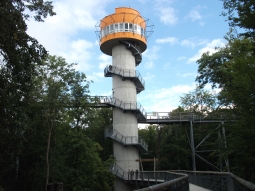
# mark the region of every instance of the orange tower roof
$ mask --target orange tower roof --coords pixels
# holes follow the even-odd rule
[[[125,7],[120,7],[115,9],[115,13],[107,16],[100,21],[100,50],[106,54],[111,55],[113,46],[117,45],[121,41],[132,41],[140,45],[141,52],[145,51],[147,47],[146,30],[146,21],[143,19],[138,11],[134,9]]]

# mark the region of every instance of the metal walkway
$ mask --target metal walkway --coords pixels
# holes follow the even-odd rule
[[[135,191],[159,191],[163,190],[170,191],[211,191],[209,190],[218,191],[255,191],[255,184],[251,183],[240,178],[231,173],[225,172],[203,171],[146,171],[134,172],[132,171],[126,172],[117,165],[113,164],[110,168],[111,173],[119,178],[123,179],[127,184],[133,184],[141,186],[142,188]]]
[[[105,138],[110,138],[120,143],[121,143],[125,146],[133,146],[137,147],[138,150],[142,153],[147,153],[148,151],[148,145],[138,136],[130,136],[126,137],[121,134],[116,130],[112,128],[113,126],[111,125],[110,127],[105,129],[104,134],[105,134]]]
[[[140,104],[135,102],[124,102],[113,97],[101,96],[94,97],[90,97],[92,107],[116,107],[121,108],[125,112],[132,112],[137,116],[138,123],[157,124],[165,124],[190,123],[190,142],[192,157],[193,171],[171,171],[157,172],[159,171],[151,172],[126,172],[115,164],[110,169],[115,176],[125,180],[126,183],[139,185],[143,187],[143,188],[136,191],[143,191],[172,190],[176,191],[200,190],[213,190],[230,191],[234,190],[241,191],[255,191],[255,185],[240,178],[228,172],[200,172],[196,171],[195,155],[211,166],[218,170],[215,166],[198,155],[197,149],[212,133],[214,131],[222,127],[222,133],[219,134],[225,144],[225,135],[224,122],[236,122],[236,117],[230,114],[224,113],[217,113],[205,114],[185,112],[146,112]],[[130,145],[135,146],[139,149],[140,152],[147,152],[147,145],[137,137],[125,137],[116,131],[109,129],[105,129],[105,137],[108,137],[125,145],[126,146]],[[211,132],[195,147],[193,133],[193,123],[216,123],[217,127]],[[229,170],[228,159],[225,159],[227,169]]]
[[[127,111],[131,111],[135,113],[137,115],[138,123],[153,124],[159,124],[190,123],[191,120],[192,122],[193,123],[219,123],[228,121],[229,122],[234,122],[236,119],[236,117],[230,114],[224,113],[214,113],[205,115],[200,113],[182,112],[146,112],[144,108],[139,103],[135,102],[124,102],[114,97],[108,96],[94,96],[96,97],[91,97],[91,98],[95,103],[94,107],[118,107],[124,110],[123,111],[123,112]]]
[[[211,190],[198,186],[193,184],[189,184],[189,190],[192,191],[209,191]]]
[[[118,99],[114,97],[104,96],[98,96],[91,99],[93,99],[95,103],[94,107],[102,108],[103,107],[117,107],[122,109],[124,113],[125,112],[130,111],[134,113],[139,121],[145,121],[146,119],[146,113],[143,107],[139,103],[135,102],[125,102]]]
[[[113,75],[117,75],[123,78],[121,79],[123,80],[128,79],[133,81],[136,87],[137,93],[139,93],[145,89],[145,82],[138,71],[136,70],[128,70],[119,68],[115,66],[109,65],[104,69],[104,76],[107,77],[112,77]]]

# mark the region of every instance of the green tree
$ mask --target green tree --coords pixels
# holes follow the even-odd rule
[[[186,129],[185,125],[179,124],[175,124],[171,125],[165,125],[161,126],[162,135],[161,136],[161,147],[160,152],[159,169],[162,170],[170,169],[173,170],[186,170],[190,168],[191,159],[190,156],[190,148],[188,142],[188,140],[185,133]]]
[[[31,37],[26,33],[27,27],[25,22],[29,17],[29,10],[35,13],[35,18],[37,21],[41,21],[49,15],[51,16],[55,14],[51,2],[23,0],[25,1],[13,0],[4,0],[0,2],[0,79],[0,118],[1,122],[0,127],[0,137],[1,141],[0,146],[0,184],[5,188],[9,186],[24,189],[19,187],[22,182],[25,184],[29,181],[22,180],[19,169],[22,169],[22,165],[31,160],[24,161],[27,159],[37,158],[35,153],[32,154],[35,148],[30,147],[31,149],[24,153],[25,148],[33,138],[25,137],[34,133],[36,131],[27,128],[28,114],[30,109],[28,100],[30,99],[30,93],[33,86],[32,83],[32,79],[35,74],[35,63],[41,63],[43,58],[48,54],[44,47],[37,42],[37,40]],[[31,171],[27,170],[25,176],[32,177],[32,171],[29,167]]]
[[[46,161],[46,184],[48,184],[47,179],[53,182],[63,182],[67,190],[110,190],[112,187],[112,177],[109,173],[107,163],[105,165],[99,155],[103,148],[95,141],[89,138],[86,130],[89,126],[92,120],[94,120],[95,112],[91,107],[88,94],[89,83],[86,79],[85,75],[74,70],[74,64],[67,64],[62,57],[49,56],[42,66],[39,66],[38,77],[42,77],[41,82],[41,98],[44,106],[43,110],[43,114],[45,121],[46,135],[48,136],[47,140]]]
[[[229,155],[230,163],[230,167],[233,172],[242,177],[255,183],[255,169],[253,168],[255,151],[254,147],[255,125],[254,121],[255,107],[255,86],[254,80],[255,72],[254,66],[255,60],[255,43],[254,39],[255,35],[254,31],[255,1],[251,0],[246,1],[242,0],[225,0],[223,3],[225,10],[223,14],[228,17],[229,23],[231,27],[235,27],[237,32],[241,28],[241,33],[233,34],[233,30],[226,36],[227,44],[221,48],[216,48],[217,52],[213,54],[206,53],[197,61],[199,65],[197,80],[201,86],[210,83],[214,87],[220,88],[219,98],[221,105],[226,107],[234,113],[237,118],[236,122],[226,129],[227,135],[228,151],[223,151]]]
[[[76,191],[98,191],[105,190],[110,191],[113,187],[113,176],[109,170],[109,162],[103,162],[99,155],[102,151],[102,147],[87,136],[87,133],[84,129],[70,128],[66,123],[67,127],[61,127],[58,132],[57,138],[59,143],[56,143],[56,156],[55,163],[54,167],[55,173],[55,182],[63,182],[64,184],[65,190]]]
[[[43,104],[43,112],[45,128],[47,128],[47,138],[46,161],[46,188],[49,182],[50,174],[50,156],[52,134],[54,133],[55,129],[59,124],[63,123],[63,120],[67,120],[67,117],[71,118],[70,123],[76,128],[82,128],[86,124],[88,104],[86,103],[88,99],[88,90],[89,84],[86,80],[85,74],[79,73],[74,70],[73,65],[75,64],[67,64],[63,58],[59,57],[52,56],[48,56],[41,65],[38,66],[38,75],[35,80],[39,80],[39,81],[36,93],[40,92],[39,96],[36,100],[42,104]]]
[[[158,127],[155,125],[150,125],[143,129],[139,129],[138,132],[139,136],[148,144],[148,154],[141,156],[142,160],[143,158],[152,159],[157,158],[159,153],[157,149],[159,143],[158,140]],[[146,162],[148,163],[143,163],[143,170],[145,171],[154,170],[154,166],[153,162]]]
[[[88,128],[86,128],[86,132],[89,137],[96,142],[100,144],[103,150],[100,153],[100,158],[105,161],[109,159],[112,155],[113,157],[113,143],[112,139],[106,139],[104,136],[104,130],[107,128],[112,125],[112,109],[110,108],[97,108],[93,109],[93,115],[89,121]]]
[[[25,21],[29,19],[29,11],[35,12],[34,20],[41,21],[49,15],[51,16],[55,14],[53,11],[53,7],[49,1],[45,2],[42,0],[30,1],[32,0],[2,0],[0,3],[0,60],[1,67],[0,72],[0,111],[1,115],[0,115],[3,126],[10,126],[10,121],[13,121],[12,117],[16,116],[19,112],[19,106],[24,107],[24,100],[28,95],[28,93],[31,88],[31,79],[35,73],[35,63],[41,64],[42,60],[47,54],[47,52],[43,46],[38,43],[36,39],[30,36],[26,33],[27,27]]]
[[[224,11],[223,11],[222,15],[226,16],[229,22],[230,27],[237,28],[235,27],[240,28],[246,30],[240,34],[243,36],[255,38],[255,22],[254,24],[255,16],[255,1],[253,0],[222,0],[223,2]]]
[[[4,153],[9,155],[1,157],[1,163],[6,165],[1,171],[0,184],[6,190],[45,190],[48,183],[62,182],[67,190],[110,190],[112,187],[112,177],[108,170],[109,165],[108,161],[104,162],[99,157],[102,147],[93,140],[89,138],[85,129],[88,127],[89,120],[94,119],[90,116],[95,116],[94,111],[90,106],[88,93],[89,83],[86,79],[85,75],[74,70],[74,64],[67,64],[63,58],[54,56],[49,56],[41,64],[36,65],[36,69],[37,75],[32,79],[33,85],[27,100],[26,99],[27,106],[22,111],[23,121],[17,122],[20,131],[19,136],[19,142],[15,140],[18,148],[17,152],[8,153],[10,149],[3,149]],[[4,157],[14,160],[7,163]],[[13,135],[9,135],[15,138],[18,137],[17,133]],[[14,168],[11,164],[15,164]]]
[[[216,96],[215,94],[203,89],[198,86],[197,86],[194,91],[192,91],[185,95],[180,97],[181,106],[186,110],[184,111],[203,113],[208,113],[216,108]]]

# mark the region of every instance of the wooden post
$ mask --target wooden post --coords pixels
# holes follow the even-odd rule
[[[139,162],[141,166],[141,171],[143,171],[143,167],[141,158],[140,156]]]

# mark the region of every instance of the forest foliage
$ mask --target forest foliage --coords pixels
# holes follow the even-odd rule
[[[0,84],[0,160],[0,187],[6,191],[15,190],[47,190],[47,185],[51,183],[63,183],[65,190],[112,190],[113,179],[108,170],[111,160],[111,154],[105,153],[103,161],[100,157],[104,151],[102,146],[96,140],[89,136],[90,132],[86,131],[93,120],[95,125],[97,120],[103,121],[103,117],[98,114],[104,111],[92,109],[88,98],[90,82],[86,80],[85,74],[79,72],[74,69],[74,64],[67,64],[64,58],[49,55],[46,49],[34,38],[28,35],[26,21],[31,18],[41,23],[48,16],[52,16],[56,14],[53,10],[52,2],[40,0],[1,0],[0,5]],[[98,124],[98,128],[104,128]]]
[[[50,56],[46,50],[37,40],[26,33],[27,28],[26,20],[33,18],[41,23],[45,17],[56,15],[51,2],[40,0],[0,0],[0,121],[0,185],[5,191],[18,190],[46,190],[48,183],[63,183],[66,190],[99,190],[113,190],[113,177],[108,170],[109,165],[113,162],[112,140],[104,139],[104,129],[112,124],[112,109],[94,109],[89,101],[89,88],[90,82],[86,80],[86,75],[75,70],[73,64],[68,64],[63,57]],[[198,86],[195,90],[181,97],[181,105],[172,112],[193,112],[205,115],[216,112],[226,112],[237,117],[235,123],[224,123],[225,132],[211,124],[200,124],[194,125],[194,135],[195,145],[200,144],[204,137],[211,133],[210,137],[200,145],[197,151],[210,150],[214,152],[200,154],[224,172],[228,169],[222,165],[227,158],[230,163],[230,171],[247,180],[255,182],[255,149],[254,145],[255,129],[255,40],[255,0],[222,0],[224,9],[223,13],[230,26],[230,30],[226,37],[226,46],[218,48],[214,54],[206,53],[198,60],[198,74],[197,78]],[[189,125],[179,124],[172,125],[153,125],[139,131],[139,135],[148,143],[149,151],[143,158],[158,158],[157,170],[192,170],[189,129]],[[197,170],[216,170],[206,164],[199,158],[197,164]],[[213,94],[202,88],[207,84],[211,84],[213,88],[220,88],[219,95]],[[153,170],[153,163],[143,163],[144,170]],[[226,139],[227,147],[222,138],[226,132]],[[31,11],[34,16],[30,16]]]
[[[222,0],[224,10],[222,14],[226,19],[229,24],[230,30],[225,36],[226,43],[224,47],[216,47],[216,53],[205,52],[198,61],[198,75],[196,79],[198,85],[195,90],[181,97],[181,106],[174,111],[196,112],[205,115],[216,113],[228,113],[229,116],[235,116],[235,120],[231,122],[224,122],[224,131],[211,124],[194,124],[194,132],[195,148],[207,134],[212,135],[195,151],[204,150],[211,150],[211,153],[200,155],[221,170],[226,171],[229,169],[223,165],[226,158],[229,163],[230,171],[239,176],[254,183],[255,181],[255,170],[254,166],[255,162],[255,144],[254,140],[255,134],[255,36],[255,0]],[[167,125],[149,126],[146,130],[140,129],[140,135],[149,141],[149,157],[157,157],[159,160],[158,169],[168,168],[171,169],[192,169],[191,160],[191,155],[189,135],[189,125],[186,126],[180,125]],[[206,163],[200,158],[196,157],[197,163],[197,170],[216,170],[208,165],[202,165]],[[203,89],[206,85],[211,85],[213,89],[217,89],[219,94],[213,94],[208,91]],[[153,163],[147,167],[153,169]],[[226,134],[226,139],[223,138]]]

